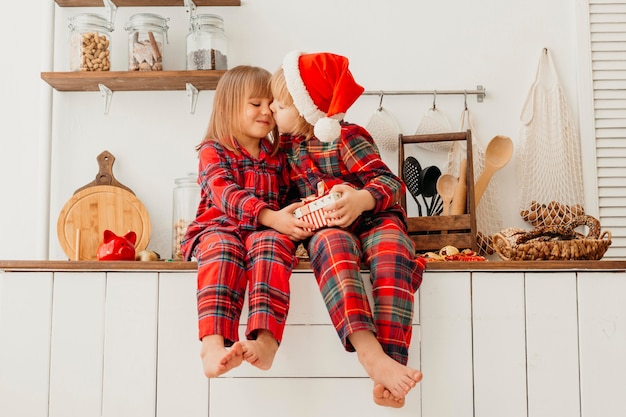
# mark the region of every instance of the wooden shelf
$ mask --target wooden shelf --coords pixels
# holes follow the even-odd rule
[[[68,92],[73,91],[99,91],[99,83],[113,91],[150,91],[185,90],[188,82],[199,90],[211,90],[215,89],[219,80],[226,71],[220,70],[195,70],[193,71],[136,71],[82,72],[41,72],[41,78],[58,91]]]
[[[626,271],[626,261],[620,260],[609,260],[589,261],[585,260],[567,261],[498,261],[472,262],[455,261],[435,262],[427,262],[425,271],[525,271],[529,272],[550,271],[600,271],[605,272],[609,271],[622,272]],[[184,271],[189,270],[194,272],[197,268],[197,262],[172,261],[152,261],[148,262],[136,261],[72,261],[50,260],[0,260],[0,271],[50,271],[54,272],[63,271],[131,271],[135,270],[144,271]],[[299,260],[298,265],[293,269],[297,271],[311,271],[309,260]]]
[[[118,7],[140,7],[180,6],[184,6],[184,0],[113,0],[113,3]],[[104,4],[102,0],[54,0],[60,7],[104,7]],[[241,4],[240,0],[194,0],[194,4],[197,6],[240,6]]]

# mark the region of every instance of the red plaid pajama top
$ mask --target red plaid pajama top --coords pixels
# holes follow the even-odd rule
[[[206,335],[219,334],[223,336],[227,346],[238,340],[238,327],[246,289],[249,293],[249,312],[246,332],[247,338],[254,338],[258,330],[265,329],[271,331],[277,341],[281,341],[289,305],[289,280],[294,263],[295,245],[288,237],[274,230],[260,226],[257,221],[259,212],[264,208],[278,210],[286,193],[289,182],[284,153],[280,152],[275,156],[271,156],[271,143],[263,139],[259,157],[255,158],[242,148],[238,148],[239,154],[224,148],[216,141],[205,142],[199,152],[199,183],[201,187],[201,199],[195,220],[189,225],[181,245],[182,252],[187,260],[195,257],[198,262],[198,282],[197,291],[200,340]]]

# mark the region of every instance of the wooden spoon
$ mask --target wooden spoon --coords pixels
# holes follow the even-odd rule
[[[467,159],[463,158],[460,162],[459,167],[459,173],[458,182],[455,188],[450,209],[450,215],[460,215],[465,214],[467,206]]]
[[[450,211],[450,206],[458,180],[456,177],[450,174],[443,174],[438,178],[436,187],[439,194],[443,202],[443,210],[442,215],[449,215]]]
[[[513,144],[510,138],[506,136],[498,135],[493,138],[489,143],[485,152],[485,168],[476,182],[475,189],[475,206],[477,206],[485,191],[491,178],[495,172],[505,166],[510,161],[513,151]]]

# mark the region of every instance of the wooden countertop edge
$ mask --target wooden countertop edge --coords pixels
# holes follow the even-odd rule
[[[74,261],[52,260],[0,260],[0,272],[21,271],[47,271],[54,272],[67,271],[106,272],[120,272],[127,271],[131,272],[154,271],[170,272],[196,270],[197,266],[196,262],[168,261],[143,262],[137,261]],[[626,261],[614,260],[582,261],[495,261],[473,262],[431,262],[427,264],[426,271],[528,271],[532,272],[551,271],[626,271]],[[293,271],[311,271],[309,261],[300,261]]]

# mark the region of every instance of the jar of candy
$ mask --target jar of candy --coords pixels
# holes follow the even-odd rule
[[[125,29],[129,32],[128,39],[128,69],[131,71],[163,71],[163,48],[164,42],[167,42],[167,33],[168,27],[167,22],[170,18],[165,18],[159,15],[150,13],[139,13],[131,16],[125,26]]]
[[[188,174],[188,176],[175,179],[175,186],[173,190],[173,222],[172,245],[172,259],[177,260],[182,260],[182,255],[180,245],[185,234],[188,226],[195,218],[200,200],[200,187],[197,183],[197,176],[194,174]]]
[[[111,67],[110,38],[110,34],[114,29],[113,24],[103,17],[96,14],[86,13],[77,15],[71,18],[69,23],[70,35],[70,71],[109,71]]]
[[[186,70],[227,70],[227,38],[224,31],[224,23],[221,16],[213,14],[199,14],[191,17],[190,27],[190,31],[187,36],[186,42],[187,61]]]

